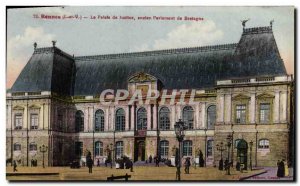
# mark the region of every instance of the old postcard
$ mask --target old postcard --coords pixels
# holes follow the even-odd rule
[[[295,181],[295,164],[294,77],[294,7],[183,7],[100,7],[67,7],[7,7],[7,73],[6,106],[6,178],[11,181],[46,181],[50,180],[64,181],[203,181]]]

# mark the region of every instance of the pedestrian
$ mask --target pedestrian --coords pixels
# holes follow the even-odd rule
[[[97,167],[100,167],[100,162],[98,158],[97,161]]]
[[[133,162],[131,158],[130,161],[130,171],[133,172]]]
[[[31,167],[35,166],[34,165],[34,161],[35,160],[31,159]]]
[[[240,171],[240,164],[239,160],[236,164],[236,170],[239,171]]]
[[[17,171],[16,167],[17,169],[17,164],[15,160],[13,160],[13,172],[16,172]]]
[[[280,177],[284,177],[285,175],[285,168],[284,159],[282,159],[282,161],[280,163],[280,168],[281,172],[280,173]]]
[[[190,160],[189,158],[186,158],[185,165],[185,174],[189,174]]]
[[[228,169],[229,161],[226,157],[226,159],[224,163],[225,170],[227,170]]]
[[[284,171],[285,173],[284,168],[284,164],[283,160],[279,162],[278,165],[278,171],[277,176],[280,177],[284,177],[285,174]]]
[[[220,159],[219,164],[219,170],[223,170],[223,159]]]
[[[90,158],[87,159],[87,164],[89,171],[89,173],[92,173],[93,162],[94,161]]]
[[[152,156],[150,154],[149,158],[149,162],[151,165],[152,161]]]
[[[157,156],[156,160],[155,164],[156,162],[156,167],[159,167],[159,163],[160,161],[158,157]]]
[[[284,160],[284,165],[285,163],[284,168],[284,174],[285,172],[284,176],[287,177],[289,176],[289,170],[287,161],[286,164]]]
[[[277,163],[277,177],[280,177],[280,160],[278,160]]]

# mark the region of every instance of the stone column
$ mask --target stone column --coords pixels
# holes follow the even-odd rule
[[[280,101],[282,109],[281,107],[280,111],[281,110],[280,118],[280,122],[287,122],[287,108],[288,110],[287,105],[287,92],[286,90],[281,92],[281,96]]]
[[[87,132],[89,128],[89,125],[88,127],[89,123],[89,117],[88,119],[89,116],[88,111],[88,107],[84,107],[84,112],[83,110],[84,114],[84,132]]]
[[[200,108],[199,103],[198,103],[194,106],[196,107],[195,110],[195,124],[194,129],[196,129],[200,128],[200,118],[199,120],[200,116],[199,118],[200,114],[199,116],[200,109],[199,106]]]
[[[12,122],[11,124],[12,120],[12,117],[11,119],[12,115],[12,108],[11,101],[7,106],[7,114],[6,112],[7,116],[7,120],[6,127],[8,129],[13,129],[14,128]]]
[[[218,107],[217,112],[217,117],[218,115],[217,119],[218,117],[217,121],[221,123],[225,122],[224,121],[224,94],[220,94],[219,96],[218,103],[219,107],[218,105],[217,109]]]
[[[151,130],[151,105],[149,105],[151,104],[147,105],[146,110],[147,108],[147,130]]]
[[[134,130],[135,129],[135,125],[134,127],[135,123],[135,107],[136,106],[132,105],[131,110],[131,130]]]
[[[28,111],[28,106],[27,104],[24,110],[24,114],[23,125],[23,129],[26,129],[27,128],[28,118],[29,117],[28,114],[29,116]],[[30,127],[29,124],[28,127]]]
[[[115,111],[114,107],[110,107],[109,111],[110,109],[110,118],[109,116],[110,120],[110,129],[112,132],[115,128],[115,120],[114,122],[115,115]]]
[[[250,106],[249,119],[250,117],[250,123],[253,124],[255,123],[255,101],[256,103],[255,98],[255,93],[251,93]]]
[[[279,103],[280,93],[279,91],[275,91],[275,97],[273,109],[274,109],[273,113],[274,123],[279,123]]]
[[[153,130],[156,130],[157,128],[157,107],[156,103],[153,107]]]
[[[104,130],[107,131],[108,131],[110,127],[109,126],[109,108],[107,108],[109,107],[105,108],[105,115],[104,126]]]
[[[207,103],[203,102],[201,104],[201,120],[202,126],[200,127],[204,128],[207,128],[206,117],[206,104]]]
[[[92,108],[91,106],[90,113],[90,130],[93,131],[94,130],[95,118],[94,120],[95,114],[95,110],[94,105]]]
[[[184,119],[182,117],[181,106],[176,104],[176,121],[180,120],[178,119]]]
[[[227,94],[225,97],[225,111],[226,109],[225,116],[225,122],[226,124],[230,124],[231,122],[231,108],[232,110],[231,105],[232,105],[231,100],[231,94]]]
[[[175,120],[176,113],[175,109],[176,111],[175,105],[171,105],[170,116],[170,129],[173,130],[174,130],[174,126],[176,119]]]
[[[128,131],[129,129],[129,114],[130,110],[129,112],[129,106],[127,106],[125,110],[125,116],[126,114],[125,119],[125,130]]]
[[[38,125],[38,129],[43,129],[44,119],[44,104],[42,104],[40,108],[39,118]]]

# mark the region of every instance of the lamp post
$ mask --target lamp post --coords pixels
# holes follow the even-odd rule
[[[114,161],[114,150],[112,142],[110,145],[111,159],[111,167],[112,169],[112,165]]]
[[[252,152],[253,142],[252,139],[249,143],[250,147],[249,145],[250,149],[250,169],[252,172]]]
[[[43,155],[43,164],[42,162],[43,168],[45,168],[44,161],[44,154],[47,152],[48,148],[48,147],[43,144],[43,145],[39,147],[40,151]]]
[[[179,121],[175,123],[174,127],[175,131],[176,137],[179,143],[179,152],[177,165],[176,168],[177,166],[176,176],[177,180],[181,181],[180,180],[180,176],[181,172],[180,174],[181,162],[181,144],[183,140],[185,135],[184,134],[184,130],[188,129],[187,128],[187,126],[185,126],[183,121],[180,118]]]
[[[206,164],[207,152],[207,128],[204,129],[205,135],[205,154],[204,152],[205,158],[204,165],[206,168]]]
[[[228,160],[228,165],[226,165],[227,167],[227,175],[230,175],[230,164],[233,162],[229,162],[230,154],[230,149],[231,145],[232,137],[231,135],[228,135],[226,139],[227,139],[228,154],[228,158],[227,156]]]
[[[222,152],[226,149],[225,148],[223,142],[221,142],[221,143],[216,145],[217,149],[217,150],[221,152],[221,159],[223,160]]]

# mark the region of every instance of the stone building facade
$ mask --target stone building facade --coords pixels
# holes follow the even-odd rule
[[[292,76],[287,74],[275,42],[272,26],[254,28],[244,28],[239,43],[232,44],[132,53],[74,57],[57,48],[54,42],[52,47],[42,48],[34,47],[34,53],[12,87],[7,93],[6,150],[6,159],[14,159],[21,165],[30,166],[31,160],[36,158],[38,165],[42,164],[42,154],[39,147],[45,144],[48,148],[45,154],[45,161],[47,166],[60,166],[67,165],[74,160],[85,161],[85,151],[91,151],[95,165],[97,161],[104,162],[111,153],[115,159],[125,155],[136,161],[145,161],[150,155],[166,159],[174,157],[174,149],[178,146],[173,125],[181,118],[189,128],[185,132],[182,152],[184,157],[190,157],[198,163],[199,151],[203,153],[206,166],[218,165],[220,159],[228,158],[235,163],[240,162],[249,167],[251,158],[252,166],[275,166],[278,159],[286,159],[293,163],[294,126],[293,86]],[[143,94],[142,99],[130,103],[129,98],[120,99],[114,94],[105,94],[105,101],[118,101],[118,103],[104,104],[100,99],[100,94],[108,89],[115,92],[120,89],[127,90],[131,96],[138,90]],[[160,96],[147,102],[145,96],[148,90],[159,90]],[[230,140],[231,145],[228,149],[226,137],[232,136]],[[194,100],[190,101],[191,96]]]

